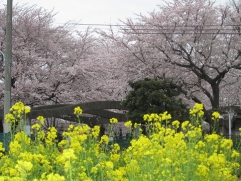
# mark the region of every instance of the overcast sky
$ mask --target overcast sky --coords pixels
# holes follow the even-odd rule
[[[141,12],[146,13],[147,11],[151,11],[157,8],[156,5],[160,3],[160,0],[12,0],[21,4],[25,3],[32,4],[36,4],[43,7],[47,9],[54,9],[54,11],[58,13],[56,16],[56,23],[63,23],[69,20],[81,21],[81,23],[102,24],[116,24],[118,21],[118,19],[125,19],[128,17],[133,17],[134,13],[139,13]]]
[[[45,9],[52,10],[58,14],[55,17],[56,23],[60,24],[66,22],[70,20],[79,21],[84,24],[116,24],[119,19],[124,20],[129,17],[133,18],[135,13],[137,14],[141,13],[146,14],[154,9],[158,9],[157,4],[163,3],[163,0],[13,0],[13,4],[19,3],[20,4],[27,4],[31,5],[35,4],[39,7],[44,7]],[[216,0],[217,3],[224,3],[230,0]],[[1,4],[6,4],[7,0],[0,0]]]

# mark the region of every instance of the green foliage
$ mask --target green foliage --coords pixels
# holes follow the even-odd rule
[[[150,79],[146,78],[143,80],[139,80],[135,82],[131,81],[130,80],[129,84],[133,90],[130,91],[126,97],[122,102],[122,105],[129,109],[129,111],[127,115],[128,119],[132,120],[134,122],[139,122],[143,119],[143,115],[147,113],[161,113],[167,111],[173,115],[182,115],[186,109],[186,105],[181,102],[183,100],[175,98],[181,93],[178,91],[178,87],[172,80],[162,80]]]

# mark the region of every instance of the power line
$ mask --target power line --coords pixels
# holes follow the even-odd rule
[[[131,25],[125,24],[101,24],[95,23],[97,24],[93,23],[70,23],[72,22],[68,23],[67,24],[70,24],[78,26],[100,26],[117,27],[136,27],[134,26],[141,27],[148,27],[152,26],[157,27],[165,27],[169,28],[180,27],[184,28],[185,26],[185,28],[192,27],[234,27],[241,26],[241,25],[237,25],[229,24],[220,26],[222,25],[214,25],[210,24],[204,25],[184,25],[186,26],[177,25],[171,26],[173,25],[168,25],[152,24],[135,24]],[[67,23],[55,23],[58,24],[65,24]]]
[[[85,23],[87,24],[77,23],[69,23],[71,24],[79,26],[108,26],[112,27],[110,26],[119,27],[126,26],[128,25],[124,25],[112,24],[114,25],[110,24],[93,24]]]
[[[149,30],[150,31],[158,31],[162,30],[160,31],[174,30],[178,30],[181,31],[179,30],[188,31],[207,31],[220,30],[224,30],[226,31],[231,30],[235,30],[235,28],[223,28],[225,27],[221,28],[195,28],[191,29],[188,27],[173,27],[173,30],[172,28],[172,27],[166,28],[166,26],[164,30],[164,28],[158,28],[160,29],[154,28],[147,28],[143,29],[142,27],[142,29],[136,28],[125,28],[121,30],[128,30],[143,31]]]
[[[226,35],[224,34],[228,35],[235,34],[241,35],[241,33],[235,32],[225,32],[221,33],[223,32],[215,33],[216,32],[210,33],[205,33],[201,32],[203,33],[192,32],[194,33],[190,32],[191,33],[185,32],[186,33],[180,32],[172,32],[174,33],[166,32],[151,33],[147,32],[130,32],[127,34],[152,34],[150,35],[154,34],[152,35],[165,34],[172,34],[176,35],[180,34],[184,35],[195,34],[199,35],[206,34],[215,34],[215,35],[219,34]]]
[[[111,27],[119,28],[117,32],[124,33],[124,31],[129,31],[128,34],[216,34],[241,34],[235,30],[235,27],[238,27],[238,25],[221,25],[223,26],[217,25],[188,25],[184,26],[158,25],[134,25],[114,24],[106,24],[76,23],[69,23],[76,26],[87,26],[106,27],[113,28]],[[179,32],[155,32],[158,31],[172,31],[175,27],[176,29],[174,30]],[[221,32],[208,32],[206,31],[223,31]],[[154,28],[142,28],[143,27],[150,27],[152,26]],[[96,28],[102,30],[108,28]],[[136,32],[138,31],[149,31],[147,32]],[[142,27],[140,28],[137,27]],[[216,28],[219,27],[221,28]]]

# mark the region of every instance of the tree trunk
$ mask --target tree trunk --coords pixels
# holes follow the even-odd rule
[[[211,85],[212,87],[213,96],[213,100],[211,102],[213,111],[214,110],[215,110],[219,108],[219,95],[220,93],[219,84],[216,83]]]

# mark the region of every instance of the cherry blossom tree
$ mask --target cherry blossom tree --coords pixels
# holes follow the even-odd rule
[[[33,106],[52,104],[64,104],[100,100],[121,100],[126,92],[127,83],[126,76],[123,76],[122,66],[123,62],[120,61],[120,57],[116,57],[114,53],[123,51],[117,47],[115,42],[103,39],[94,35],[92,28],[86,28],[84,31],[76,30],[75,23],[71,22],[58,26],[54,25],[54,18],[55,14],[37,6],[21,6],[15,5],[13,11],[13,50],[12,73],[12,102],[21,101],[28,105]],[[6,9],[0,9],[0,50],[5,52],[5,33]],[[4,76],[4,68],[1,66],[1,80],[0,87],[2,91],[0,95],[0,99],[3,100]]]
[[[146,76],[162,77],[168,77],[174,79],[179,85],[181,91],[187,98],[196,102],[201,102],[205,104],[206,108],[218,108],[227,95],[226,93],[233,95],[239,87],[238,83],[241,64],[241,55],[240,34],[239,30],[240,24],[240,13],[229,6],[219,6],[210,0],[174,0],[158,7],[160,11],[153,11],[147,16],[140,14],[136,20],[128,19],[122,22],[126,26],[121,26],[120,30],[122,33],[115,34],[113,31],[108,32],[101,32],[102,35],[116,41],[126,49],[126,59],[128,59],[128,64],[139,68],[142,74],[146,74]],[[237,88],[226,91],[229,86]]]
[[[85,95],[91,87],[90,81],[95,76],[90,76],[86,74],[83,64],[88,65],[89,58],[97,51],[94,48],[94,43],[96,39],[92,35],[92,30],[88,28],[84,31],[80,32],[75,30],[71,23],[67,23],[60,26],[54,26],[54,14],[36,6],[21,6],[15,5],[13,11],[13,50],[12,73],[13,84],[12,87],[12,101],[15,102],[20,100],[31,106],[46,104],[51,104],[75,102],[82,102],[88,99]],[[0,47],[3,52],[5,51],[5,24],[6,10],[1,8],[0,15],[1,28],[3,32],[0,37],[1,47]],[[1,90],[3,90],[4,69],[2,66],[1,71]],[[0,99],[4,98],[2,91]]]
[[[123,48],[118,46],[118,43],[109,39],[99,37],[97,45],[98,47],[98,54],[96,54],[92,62],[94,69],[88,71],[90,72],[94,72],[98,73],[96,77],[92,82],[96,88],[92,90],[94,91],[99,100],[123,100],[129,89],[128,82],[129,79],[125,64],[125,51]]]

